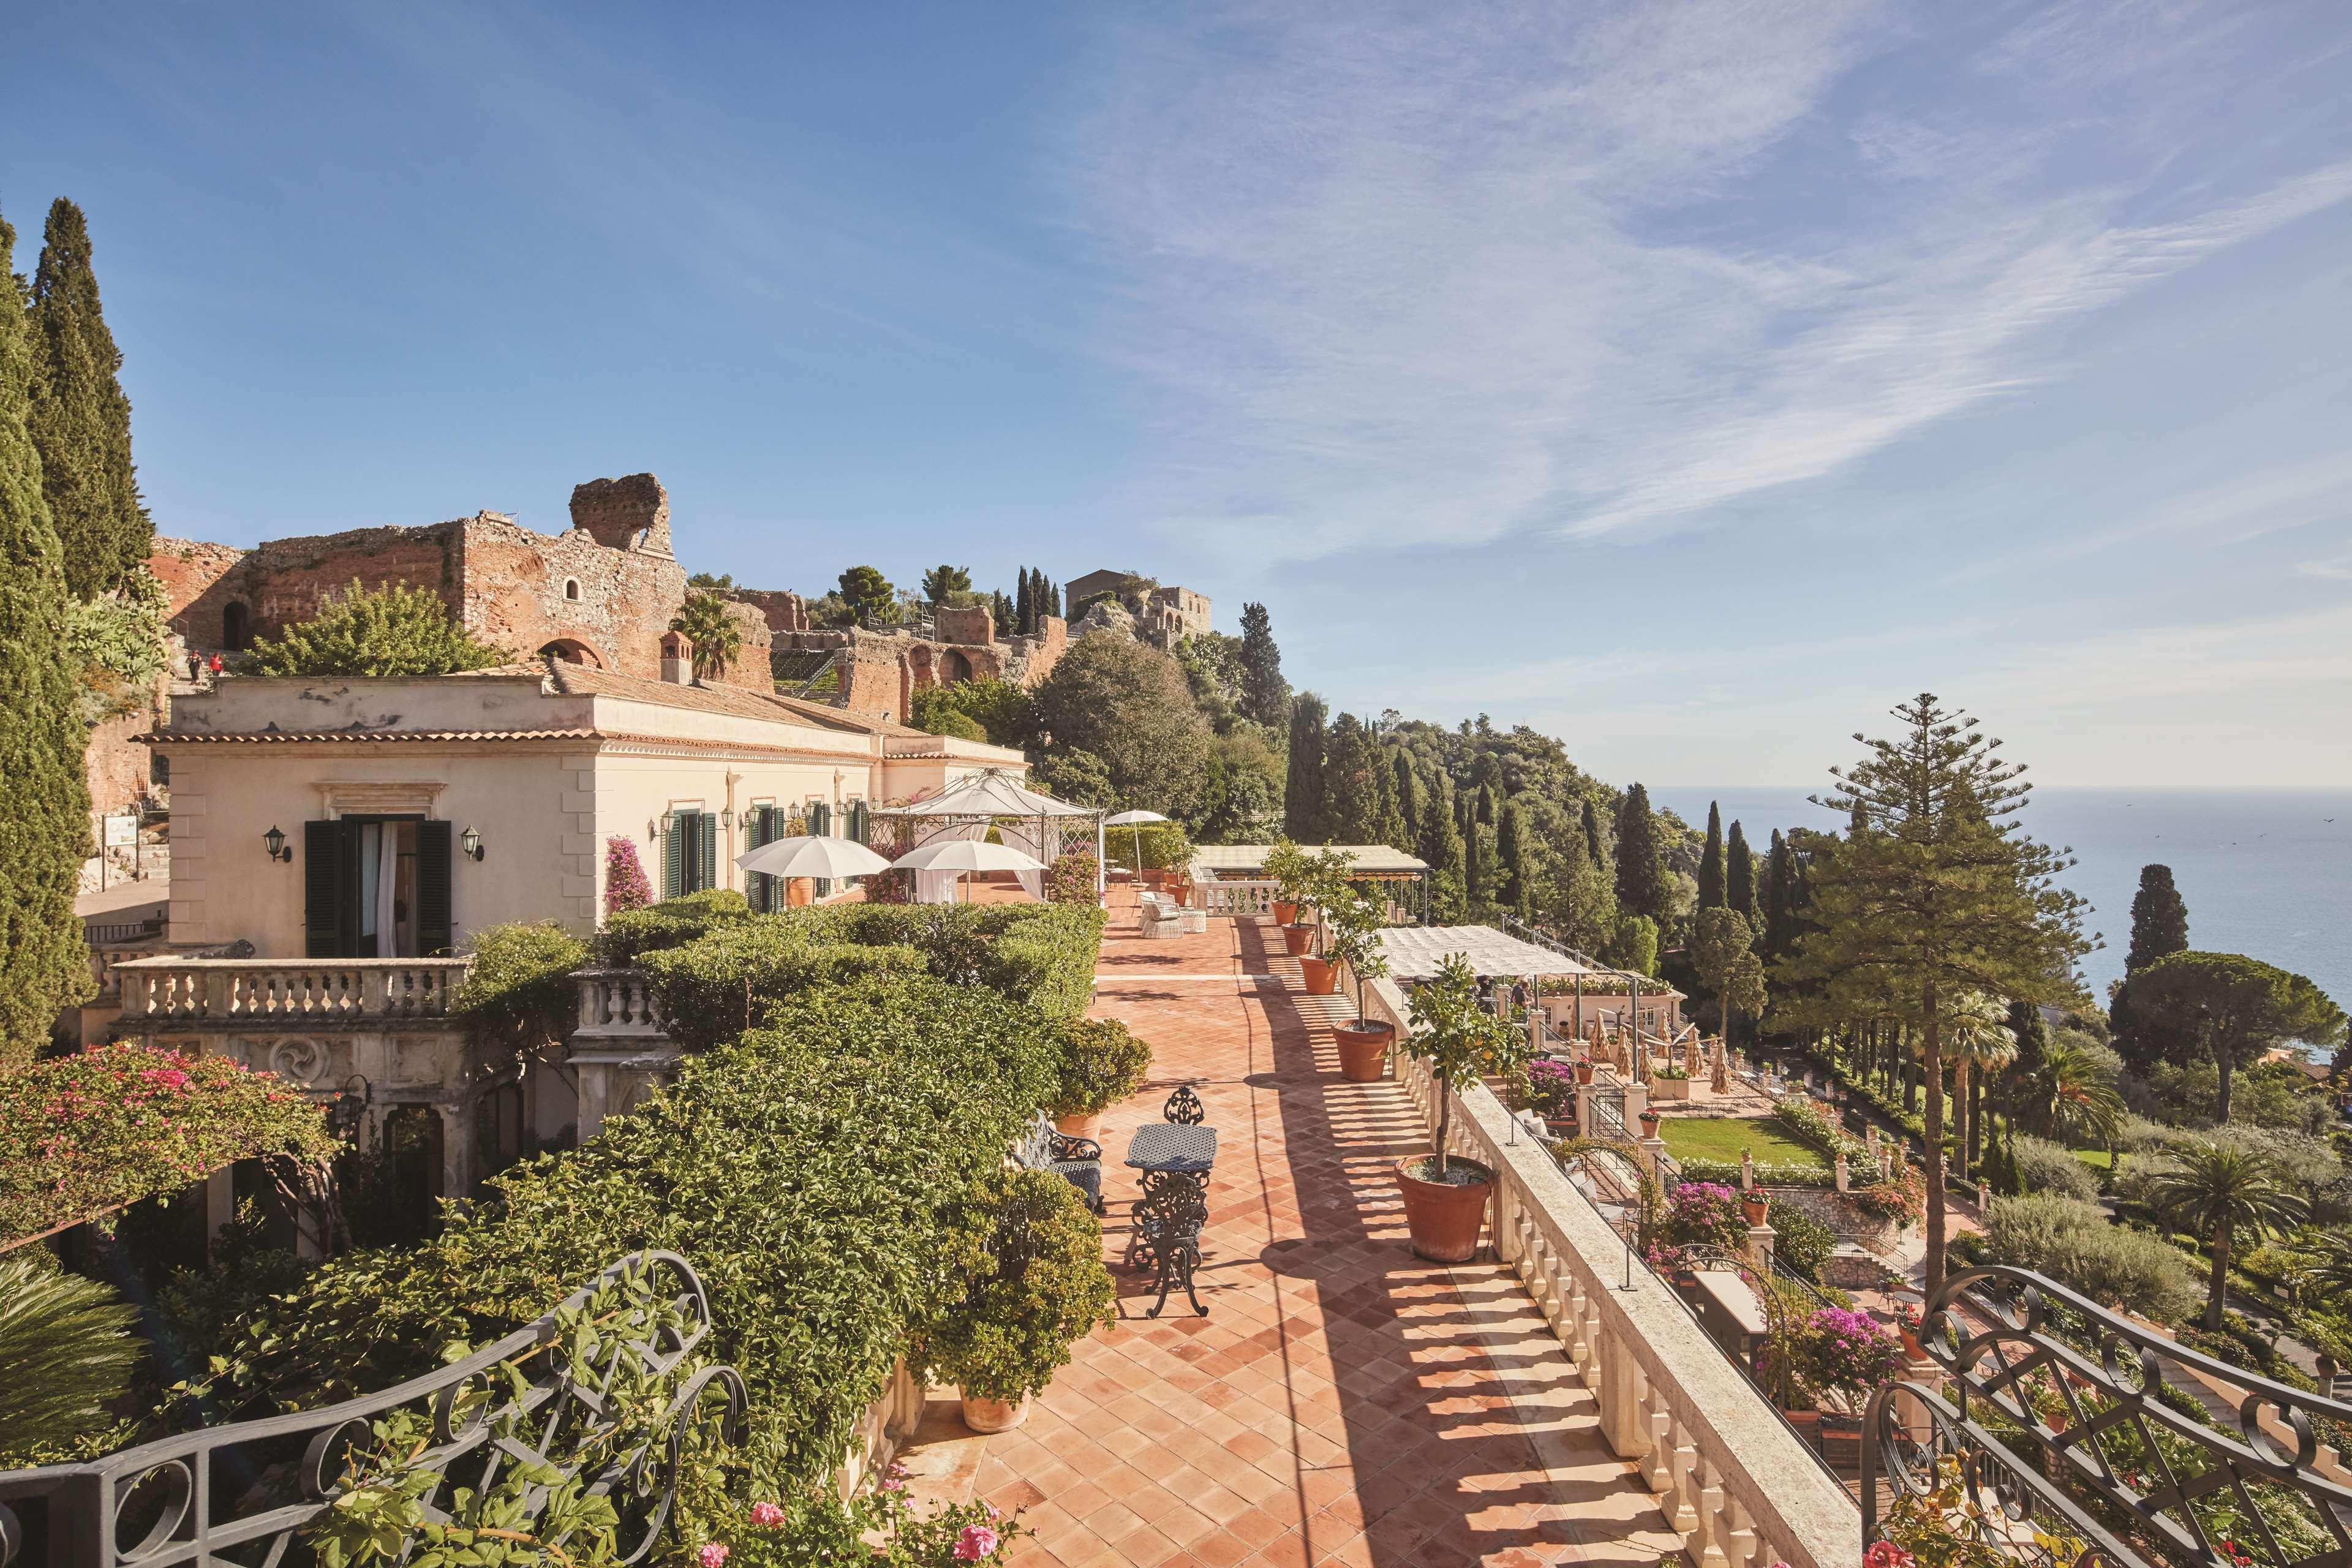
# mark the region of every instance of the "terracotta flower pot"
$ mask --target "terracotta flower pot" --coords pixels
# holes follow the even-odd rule
[[[1593,1081],[1594,1068],[1589,1061],[1580,1061],[1574,1064],[1574,1071],[1576,1082],[1580,1085],[1589,1085]]]
[[[1549,1116],[1544,1119],[1547,1131],[1549,1135],[1559,1138],[1570,1138],[1579,1135],[1579,1125],[1574,1116]]]
[[[1091,1114],[1076,1114],[1059,1118],[1055,1124],[1058,1131],[1066,1135],[1098,1141],[1103,1113],[1098,1111]]]
[[[1335,967],[1329,961],[1310,955],[1300,955],[1306,994],[1313,996],[1328,996],[1335,994],[1337,978]]]
[[[1425,1156],[1399,1161],[1394,1173],[1403,1198],[1412,1252],[1433,1261],[1454,1263],[1469,1261],[1477,1252],[1493,1184],[1492,1172],[1474,1162],[1453,1156],[1448,1164],[1456,1173],[1475,1173],[1484,1179],[1465,1184],[1425,1180],[1412,1173],[1423,1167]]]
[[[1766,1217],[1769,1212],[1769,1199],[1760,1197],[1742,1197],[1742,1210],[1747,1222],[1750,1226],[1759,1226],[1766,1224]]]
[[[1377,1082],[1384,1077],[1386,1054],[1393,1036],[1392,1027],[1384,1022],[1342,1024],[1335,1026],[1343,1078],[1349,1082]]]
[[[1150,889],[1158,889],[1164,888],[1169,874],[1165,868],[1146,868],[1140,873],[1144,886]]]
[[[1662,1119],[1658,1112],[1645,1110],[1640,1114],[1639,1121],[1643,1137],[1655,1137]]]
[[[1296,921],[1298,906],[1295,900],[1276,900],[1272,904],[1273,918],[1277,925],[1287,927]]]
[[[1297,957],[1306,955],[1311,948],[1315,929],[1311,923],[1293,922],[1283,926],[1286,952],[1289,956]]]
[[[992,1434],[1013,1429],[1024,1422],[1029,1412],[1030,1399],[1026,1394],[1017,1404],[977,1396],[964,1392],[961,1395],[961,1410],[964,1422],[971,1431],[981,1434]]]

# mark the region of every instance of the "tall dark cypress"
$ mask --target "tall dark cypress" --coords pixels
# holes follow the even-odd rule
[[[1481,785],[1476,796],[1477,824],[1492,827],[1496,822],[1496,794],[1493,784]]]
[[[2144,865],[2132,906],[2131,941],[2126,962],[2126,973],[2133,973],[2173,952],[2187,951],[2189,943],[2188,916],[2184,900],[2178,890],[2169,867],[2158,864]]]
[[[1588,796],[1582,803],[1581,822],[1588,855],[1594,866],[1606,868],[1609,864],[1599,812],[1593,800]]]
[[[1242,668],[1241,708],[1245,717],[1270,727],[1281,723],[1289,700],[1289,686],[1281,670],[1280,651],[1271,633],[1270,616],[1262,603],[1244,603],[1241,619],[1242,634],[1239,658]]]
[[[1697,907],[1701,910],[1724,907],[1726,900],[1723,832],[1718,804],[1710,802],[1705,844],[1697,873]]]
[[[1664,927],[1671,900],[1672,885],[1664,860],[1660,837],[1645,786],[1636,782],[1631,784],[1619,812],[1616,827],[1617,849],[1615,886],[1621,912],[1645,916]]]
[[[1725,859],[1725,903],[1749,923],[1751,931],[1760,931],[1761,922],[1758,900],[1753,855],[1739,821],[1734,820],[1728,829]]]
[[[1519,810],[1507,797],[1497,807],[1496,847],[1501,873],[1497,894],[1498,901],[1524,919],[1528,913],[1531,898],[1531,878]]]
[[[1416,853],[1423,836],[1424,806],[1423,795],[1409,752],[1400,747],[1393,753],[1391,763],[1393,777],[1391,793],[1405,840],[1397,847]]]
[[[7,810],[0,815],[0,1075],[22,1067],[43,1042],[58,1012],[92,994],[88,952],[75,906],[80,865],[91,848],[83,757],[88,734],[75,709],[76,676],[64,644],[68,593],[62,549],[49,520],[37,452],[26,426],[37,351],[24,307],[23,279],[13,271],[14,229],[0,218],[0,779],[7,780]]]
[[[25,425],[40,459],[41,479],[53,531],[62,549],[68,588],[86,600],[120,585],[152,551],[152,528],[138,490],[131,456],[130,404],[118,381],[122,358],[104,321],[85,218],[75,204],[59,197],[49,211],[43,248],[34,282],[31,321],[36,372]]]
[[[1487,862],[1492,854],[1487,829],[1476,822],[1474,812],[1468,831],[1465,836],[1465,883],[1467,908],[1474,918],[1483,910],[1492,896],[1486,879]]]
[[[1018,635],[1034,635],[1035,628],[1035,601],[1033,579],[1033,569],[1024,566],[1019,569],[1014,610],[1014,628]]]
[[[1302,691],[1292,702],[1285,807],[1286,833],[1301,845],[1325,843],[1328,832],[1324,784],[1326,705],[1318,695]]]
[[[1041,571],[1039,615],[1057,618],[1065,618],[1066,611],[1060,585],[1044,578]]]
[[[1776,829],[1771,832],[1762,903],[1764,951],[1768,959],[1776,960],[1787,955],[1794,942],[1794,910],[1793,853],[1782,831]]]

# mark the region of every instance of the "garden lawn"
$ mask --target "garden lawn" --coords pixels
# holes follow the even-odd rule
[[[1712,1118],[1667,1115],[1660,1122],[1660,1134],[1669,1154],[1678,1160],[1713,1160],[1737,1163],[1744,1148],[1751,1153],[1759,1165],[1772,1164],[1824,1167],[1825,1163],[1817,1151],[1790,1138],[1769,1121],[1760,1118]]]
[[[2110,1151],[2101,1148],[2078,1148],[2071,1151],[2076,1159],[2095,1169],[2104,1171],[2112,1167],[2112,1154]]]

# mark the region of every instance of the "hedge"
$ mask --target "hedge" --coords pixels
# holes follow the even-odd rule
[[[691,1260],[710,1292],[717,1356],[736,1365],[750,1384],[751,1428],[744,1451],[754,1495],[809,1497],[843,1454],[857,1417],[882,1392],[895,1359],[953,1302],[946,1260],[971,1244],[971,1194],[1055,1082],[1061,1026],[987,990],[894,973],[804,992],[768,1028],[685,1060],[675,1084],[572,1153],[541,1157],[494,1179],[501,1202],[451,1205],[442,1235],[415,1250],[346,1255],[247,1321],[204,1389],[228,1414],[312,1406],[391,1384],[439,1364],[451,1341],[479,1344],[534,1318],[614,1258],[643,1247],[674,1249]]]
[[[267,1072],[254,1072],[224,1057],[190,1057],[125,1043],[38,1062],[0,1081],[0,1247],[144,1199],[177,1193],[212,1172],[243,1159],[271,1155],[323,1165],[341,1147],[327,1131],[319,1104]]]

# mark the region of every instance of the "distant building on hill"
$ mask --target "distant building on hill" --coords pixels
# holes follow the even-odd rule
[[[1164,648],[1172,648],[1177,642],[1212,630],[1212,601],[1205,595],[1179,585],[1153,585],[1125,606],[1135,618],[1134,634]],[[1064,587],[1064,605],[1074,618],[1081,616],[1087,602],[1106,595],[1117,595],[1139,574],[1099,568],[1072,580]]]

